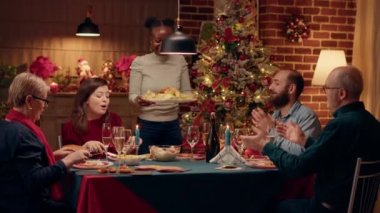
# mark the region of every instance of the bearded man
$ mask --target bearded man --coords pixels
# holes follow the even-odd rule
[[[321,133],[321,125],[314,111],[300,103],[298,99],[304,88],[304,80],[301,74],[294,70],[280,70],[274,74],[269,89],[270,93],[271,93],[269,101],[275,107],[275,111],[271,116],[259,108],[252,110],[252,120],[255,126],[270,133],[275,139],[275,145],[287,152],[294,155],[299,155],[304,151],[304,147],[298,144],[291,142],[275,133],[275,127],[277,122],[287,122],[291,121],[299,125],[304,133],[309,137],[315,138]]]

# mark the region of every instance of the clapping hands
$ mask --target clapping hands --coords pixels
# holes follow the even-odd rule
[[[265,131],[267,131],[273,127],[275,126],[275,120],[269,114],[265,112],[260,108],[254,108],[251,113],[252,117],[252,121],[253,125]]]
[[[262,129],[255,126],[253,126],[252,129],[255,134],[253,135],[248,135],[240,136],[244,144],[247,148],[250,148],[261,152],[263,148],[266,144],[270,142],[270,137],[269,139],[267,131]]]
[[[304,146],[307,138],[299,126],[293,122],[283,123],[278,122],[277,125],[276,129],[278,134],[282,137],[283,137],[292,142],[301,145],[303,148]]]

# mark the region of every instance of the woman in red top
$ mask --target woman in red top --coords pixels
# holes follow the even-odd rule
[[[72,144],[83,145],[96,143],[104,149],[102,142],[102,123],[111,123],[111,126],[123,126],[123,124],[120,116],[114,113],[108,111],[110,101],[109,98],[109,89],[106,80],[99,78],[91,78],[82,82],[74,100],[74,106],[71,117],[71,121],[64,124],[62,130],[62,141],[63,145]]]

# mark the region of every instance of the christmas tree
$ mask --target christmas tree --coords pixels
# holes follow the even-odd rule
[[[200,53],[199,59],[195,63],[191,71],[193,82],[198,98],[199,104],[199,108],[194,112],[187,113],[183,115],[183,123],[199,123],[202,118],[207,118],[210,112],[215,111],[221,122],[230,121],[234,121],[235,126],[243,126],[252,108],[257,106],[266,107],[266,99],[269,95],[268,88],[271,79],[270,77],[277,68],[270,60],[270,53],[268,49],[264,48],[259,40],[256,20],[257,12],[254,8],[256,8],[256,1],[246,0],[227,0],[225,3],[224,11],[217,16],[215,23],[204,26],[207,33],[201,34],[201,40],[198,45],[198,49]]]

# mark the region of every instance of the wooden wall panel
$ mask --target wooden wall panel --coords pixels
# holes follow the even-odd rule
[[[11,1],[0,1],[0,64],[18,65],[24,63],[30,64],[37,56],[42,55],[47,56],[56,64],[65,69],[69,69],[73,75],[79,58],[83,57],[88,60],[94,71],[98,73],[104,61],[109,59],[115,61],[123,54],[129,54],[134,53],[140,55],[146,53],[149,49],[149,33],[144,27],[144,22],[147,17],[154,16],[161,18],[169,17],[175,19],[177,15],[177,0],[89,0],[64,0],[60,1],[44,0],[13,0]],[[76,26],[84,20],[88,1],[93,7],[93,20],[99,27],[101,31],[101,38],[83,38],[75,36]]]

